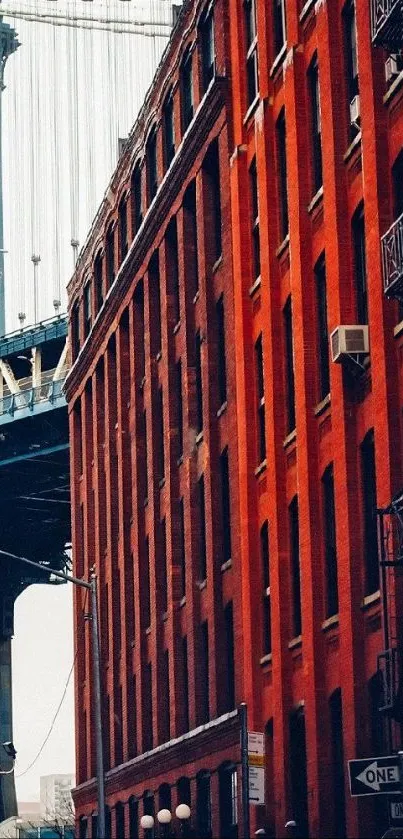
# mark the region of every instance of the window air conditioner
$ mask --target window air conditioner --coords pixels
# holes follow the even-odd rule
[[[367,355],[369,352],[369,334],[367,325],[339,325],[330,335],[332,362],[342,362],[345,358],[358,355]]]
[[[392,54],[385,60],[385,80],[388,85],[393,79],[395,77],[399,74],[398,62],[396,54]]]
[[[350,101],[350,121],[353,126],[359,128],[360,124],[360,98],[358,94]]]

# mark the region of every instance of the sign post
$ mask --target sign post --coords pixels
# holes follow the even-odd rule
[[[370,795],[391,794],[397,794],[401,792],[400,755],[373,757],[365,759],[348,761],[350,788],[351,796],[354,797]]]

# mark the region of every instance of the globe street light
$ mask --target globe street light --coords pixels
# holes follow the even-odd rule
[[[162,827],[162,837],[169,837],[169,828],[172,818],[170,810],[164,808],[157,812],[157,818],[158,822]]]
[[[154,818],[150,815],[146,814],[141,817],[140,821],[140,825],[144,832],[145,837],[148,837],[148,839],[151,839],[154,825]]]
[[[176,808],[175,812],[176,816],[180,822],[180,831],[182,836],[184,837],[188,834],[188,830],[190,825],[191,810],[189,806],[184,803],[180,803]]]

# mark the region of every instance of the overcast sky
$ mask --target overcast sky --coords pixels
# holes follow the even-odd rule
[[[19,777],[34,759],[46,736],[62,696],[73,660],[72,599],[71,583],[57,586],[39,585],[31,586],[17,599],[15,609],[15,637],[12,643],[13,663],[13,703],[14,743],[17,751],[16,774],[17,797],[19,801],[30,801],[39,800],[39,777],[46,774],[74,772],[75,763],[74,750],[74,722],[73,675],[68,690],[51,735],[40,757],[30,771]]]

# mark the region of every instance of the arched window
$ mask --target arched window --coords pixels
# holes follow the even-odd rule
[[[122,802],[117,802],[115,809],[116,834],[116,839],[126,839],[125,834],[125,829],[124,806]]]
[[[186,777],[181,777],[177,783],[177,794],[178,804],[187,804],[190,808],[191,804],[191,787],[190,780]]]
[[[238,784],[237,767],[231,763],[225,763],[219,769],[219,804],[220,826],[220,835],[221,839],[236,839],[238,836]]]
[[[211,796],[210,773],[202,769],[197,775],[196,780],[196,812],[197,834],[201,839],[208,839],[212,836],[211,811]]]
[[[139,833],[138,802],[134,796],[129,797],[129,839],[138,839]]]
[[[194,109],[193,94],[193,77],[192,54],[191,48],[186,51],[186,52],[181,65],[180,74],[181,105],[182,125],[182,131],[185,132],[193,118]]]

